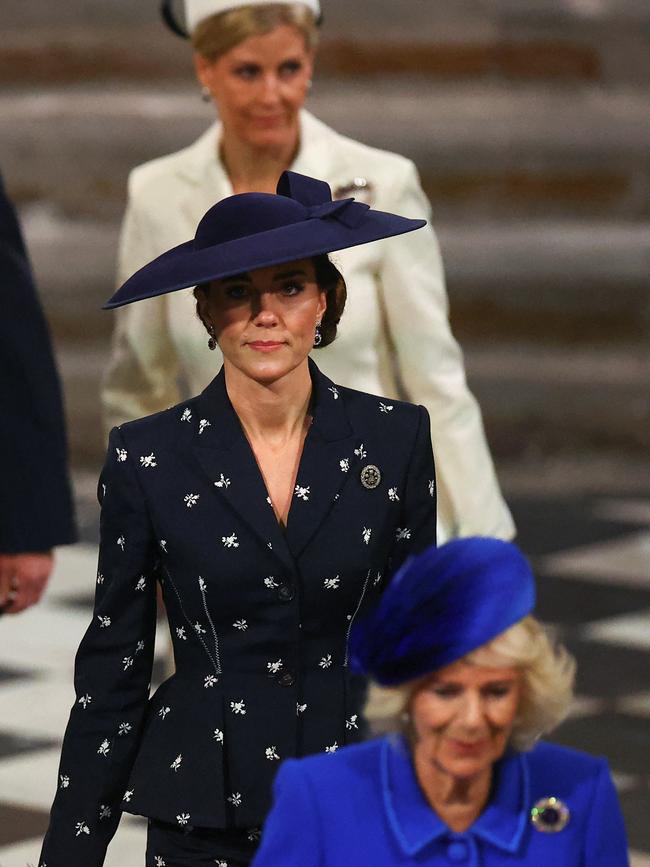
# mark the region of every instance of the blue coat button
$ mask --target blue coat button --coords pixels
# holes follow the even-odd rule
[[[287,584],[282,584],[278,589],[277,595],[279,600],[284,602],[288,602],[292,601],[295,595],[294,589],[291,585]]]
[[[451,862],[458,863],[468,860],[469,854],[469,850],[468,846],[464,841],[457,840],[450,843],[447,849],[447,856]]]

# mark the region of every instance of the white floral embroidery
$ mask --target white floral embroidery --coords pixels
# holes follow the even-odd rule
[[[159,717],[164,720],[167,714],[170,712],[171,708],[168,706],[164,706],[159,709],[158,713]]]
[[[388,413],[394,409],[394,406],[385,404],[382,402],[380,402],[380,411],[383,413]]]
[[[68,788],[70,784],[70,779],[68,775],[60,775],[60,788],[63,789]]]
[[[204,688],[210,688],[214,686],[218,681],[217,677],[214,675],[209,675],[204,678]]]
[[[205,580],[200,576],[199,575],[198,581],[200,590],[203,592],[207,592],[207,586]]]
[[[350,466],[350,462],[348,458],[345,458],[340,460],[339,465],[342,472],[347,473],[349,470]]]
[[[198,502],[200,498],[200,495],[195,493],[189,493],[184,496],[184,501],[187,508],[190,509],[194,507]]]
[[[166,540],[160,540],[159,543],[160,548],[166,553],[168,553],[166,545]]]
[[[75,824],[76,834],[75,836],[78,836],[82,834],[90,835],[90,829],[86,823],[80,821]]]
[[[79,698],[78,703],[82,705],[84,709],[84,711],[87,707],[87,705],[91,703],[92,699],[90,695],[89,694],[85,694],[85,695]]]
[[[121,549],[123,552],[125,548],[125,538],[122,534],[117,540],[117,544]]]
[[[230,707],[233,713],[241,715],[246,715],[246,708],[244,699],[237,701],[230,701]]]
[[[267,546],[271,551],[272,549],[272,544],[269,540],[269,542],[267,542]]]
[[[193,626],[193,627],[195,631],[198,635],[204,634],[206,633],[206,629],[198,622],[196,622]]]
[[[271,499],[270,496],[267,496],[266,499],[267,504],[271,507],[273,507],[273,504]]]
[[[362,459],[366,458],[367,454],[367,453],[364,447],[364,446],[363,442],[358,448],[354,450],[354,454],[358,456],[361,460]]]
[[[373,581],[373,586],[375,586],[379,584],[382,578],[382,572],[378,571],[376,576]]]
[[[336,401],[339,397],[339,392],[337,388],[333,386],[332,387],[328,387],[328,390],[332,392],[334,398]]]
[[[332,590],[338,589],[340,584],[340,578],[337,574],[334,578],[328,578],[324,579],[324,585],[325,589]]]
[[[182,756],[180,753],[173,761],[170,766],[170,770],[171,769],[175,772],[178,770],[182,762]]]
[[[123,797],[123,801],[130,802],[134,794],[134,790],[126,790]]]
[[[277,674],[283,667],[283,662],[281,659],[275,660],[277,661],[267,663],[267,668],[270,674]]]
[[[110,627],[111,623],[111,617],[107,616],[98,615],[98,619],[100,622],[100,628],[106,628]]]
[[[276,746],[272,745],[274,746],[267,747],[265,751],[266,759],[272,761],[280,759]]]
[[[230,486],[231,482],[229,478],[226,478],[221,472],[220,479],[214,483],[215,486],[221,488],[226,488],[226,489]]]
[[[225,548],[235,548],[239,547],[239,544],[237,536],[234,532],[232,535],[222,537],[222,542]]]
[[[228,867],[228,865],[226,861],[224,860],[218,860],[216,862],[215,861],[216,867]]]
[[[106,739],[104,739],[97,750],[97,753],[104,756],[108,755],[110,748],[110,742]]]
[[[182,626],[180,627],[176,627],[176,633],[178,638],[182,640],[187,640],[187,636],[186,633],[185,628],[186,627]]]
[[[411,532],[409,528],[397,528],[396,535],[396,541],[400,541],[407,540],[411,538]]]
[[[213,737],[218,743],[223,744],[224,740],[224,736],[223,731],[217,728],[214,731]]]
[[[99,817],[100,821],[111,817],[112,813],[112,809],[109,805],[101,804],[100,807]]]
[[[364,527],[362,533],[362,537],[365,544],[367,545],[369,544],[372,532],[372,529]]]
[[[146,578],[144,575],[140,575],[136,584],[135,589],[138,591],[143,591],[146,587]]]
[[[279,586],[273,576],[269,576],[264,579],[264,585],[269,589],[275,589]]]
[[[251,842],[256,842],[260,840],[261,836],[261,828],[251,828],[247,833],[247,839]],[[223,867],[227,867],[227,864],[224,864]],[[219,867],[219,865],[216,866]]]
[[[129,668],[133,666],[133,657],[131,656],[125,656],[122,661],[124,668],[123,670],[125,671]]]
[[[192,418],[192,414],[191,410],[188,406],[187,408],[185,408],[182,414],[181,419],[182,422],[190,422]]]
[[[184,826],[189,822],[190,817],[190,813],[181,813],[176,816],[176,819],[179,825]]]
[[[143,467],[147,467],[151,468],[157,466],[157,461],[154,452],[146,456],[140,456],[140,465]]]
[[[97,582],[98,586],[103,584],[105,579],[103,574],[99,571],[97,574]]]
[[[400,500],[396,487],[393,487],[388,489],[388,494],[389,500],[394,502]]]
[[[296,708],[297,715],[299,715],[303,713],[307,708],[307,703],[297,703]]]
[[[324,669],[326,669],[330,667],[332,663],[332,655],[328,653],[328,654],[322,657],[319,662],[319,666]]]
[[[128,734],[132,729],[132,725],[127,722],[123,722],[119,724],[118,735],[121,736]]]
[[[155,867],[166,867],[166,863],[164,859],[160,856],[156,856],[155,855],[154,860]]]
[[[117,460],[119,462],[124,462],[127,460],[128,454],[127,450],[122,448],[116,448]]]
[[[248,628],[248,622],[244,619],[240,619],[233,622],[232,626],[237,629],[241,631],[246,631]]]
[[[335,753],[338,749],[338,743],[334,741],[334,744],[325,748],[325,752],[328,753]]]
[[[306,502],[309,500],[310,490],[310,486],[304,487],[299,485],[295,485],[294,494],[297,498],[301,499]]]
[[[350,730],[354,729],[358,729],[357,719],[359,715],[355,714],[350,717],[350,719],[346,721],[346,729]]]
[[[238,792],[234,792],[226,799],[234,806],[240,806],[242,802],[242,795]]]
[[[435,494],[435,480],[429,480],[428,485],[429,495],[433,498]]]
[[[211,426],[211,423],[206,419],[201,419],[199,423],[199,434],[202,434],[206,428]]]
[[[143,640],[139,640],[137,644],[135,653],[136,655],[140,652],[144,650],[145,646],[145,642]]]

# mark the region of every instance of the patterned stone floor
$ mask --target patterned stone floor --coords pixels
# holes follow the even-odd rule
[[[650,496],[608,494],[519,496],[512,500],[521,545],[532,556],[539,578],[539,615],[557,629],[579,661],[578,694],[573,715],[556,734],[557,741],[606,756],[613,768],[627,823],[634,867],[650,867],[650,749]],[[88,504],[82,511],[84,544],[60,552],[50,590],[41,605],[16,618],[3,618],[0,670],[0,867],[35,867],[55,783],[61,737],[72,700],[71,670],[74,652],[87,623],[94,579],[96,514]],[[126,816],[109,850],[106,867],[135,867],[143,863],[144,829],[141,821]],[[160,670],[160,646],[157,650],[158,677]]]

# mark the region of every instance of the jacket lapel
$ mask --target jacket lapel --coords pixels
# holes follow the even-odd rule
[[[199,415],[194,442],[194,452],[202,468],[212,483],[213,492],[236,514],[238,520],[244,523],[291,572],[295,566],[285,538],[267,498],[268,494],[255,458],[228,397],[223,369],[200,396],[197,403]],[[229,532],[236,532],[235,523],[231,531],[228,527]]]
[[[286,539],[293,556],[297,558],[325,520],[347,480],[355,475],[362,454],[361,443],[352,428],[339,389],[320,371],[310,358],[309,362],[314,390],[312,403],[313,421],[306,438],[287,524]]]

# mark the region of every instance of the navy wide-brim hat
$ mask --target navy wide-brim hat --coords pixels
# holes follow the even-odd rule
[[[332,201],[330,186],[326,182],[285,170],[279,181],[276,194],[249,192],[227,197],[210,208],[200,221],[194,238],[169,250],[140,269],[123,284],[103,307],[108,309],[257,269],[311,257],[406,233],[427,225],[425,220],[411,219],[372,209],[366,204],[350,198]]]
[[[515,544],[492,538],[473,537],[450,541],[440,547],[430,547],[421,554],[409,559],[395,575],[376,606],[365,619],[356,624],[350,635],[350,666],[354,671],[368,675],[380,685],[392,686],[424,676],[458,660],[492,640],[531,612],[535,603],[535,582],[529,563]]]

